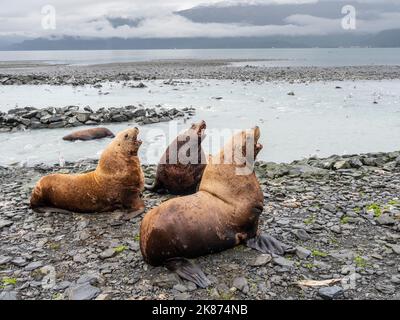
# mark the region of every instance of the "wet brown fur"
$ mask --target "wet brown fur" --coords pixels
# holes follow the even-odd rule
[[[206,161],[204,153],[201,146],[201,143],[204,137],[203,132],[205,128],[205,122],[201,121],[200,123],[194,124],[187,130],[178,136],[170,145],[162,156],[157,168],[155,181],[152,190],[157,191],[160,189],[165,189],[174,194],[189,194],[195,192],[201,180],[202,175],[206,165]],[[188,140],[192,143],[196,143],[198,154],[193,156],[193,160],[195,160],[188,164],[180,163],[177,155],[179,151],[185,144]],[[176,163],[172,163],[170,156],[174,159]]]
[[[137,138],[139,130],[136,128],[131,128],[119,133],[103,152],[96,170],[85,174],[54,174],[42,177],[33,190],[30,203],[32,208],[49,207],[62,209],[75,212],[83,212],[87,213],[96,212],[105,212],[119,209],[123,209],[131,211],[144,210],[144,205],[143,200],[139,197],[144,185],[144,178],[139,159],[137,153],[141,143]]]
[[[146,214],[141,224],[140,241],[141,251],[146,262],[152,265],[159,265],[169,259],[177,257],[192,258],[224,250],[235,246],[241,243],[246,239],[254,237],[257,233],[259,216],[263,208],[263,194],[253,170],[249,175],[237,175],[236,169],[242,165],[234,163],[230,164],[215,164],[220,159],[225,159],[224,149],[219,154],[211,159],[204,172],[198,192],[192,195],[172,199],[163,203]],[[244,131],[235,136],[245,140],[250,131]],[[256,155],[263,146],[256,143],[254,145]],[[259,129],[257,128],[250,132],[255,135],[259,137]],[[232,139],[228,148],[236,149]]]

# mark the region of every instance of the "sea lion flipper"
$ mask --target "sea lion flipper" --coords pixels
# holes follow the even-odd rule
[[[246,241],[246,245],[251,248],[259,251],[263,253],[270,254],[274,256],[279,255],[284,255],[284,254],[292,251],[291,247],[279,241],[271,236],[264,234],[260,234],[253,238],[249,239]]]
[[[174,272],[184,279],[194,283],[201,288],[207,288],[211,283],[204,273],[199,267],[188,260],[183,258],[174,258],[169,260],[165,264],[169,270]]]

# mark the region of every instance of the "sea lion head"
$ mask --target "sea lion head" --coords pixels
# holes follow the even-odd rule
[[[189,134],[190,136],[195,135],[197,135],[200,143],[205,137],[206,122],[203,120],[198,123],[194,123],[192,124],[190,129],[189,130]]]
[[[242,149],[242,154],[247,160],[254,161],[256,158],[259,152],[262,150],[263,146],[258,142],[261,134],[260,129],[257,125],[254,128],[242,131],[241,133]]]
[[[263,147],[258,141],[259,141],[261,133],[260,128],[257,126],[251,129],[243,130],[235,134],[229,142],[225,146],[220,156],[223,158],[224,163],[229,163],[241,166],[247,164],[251,164],[255,162],[256,157]]]
[[[136,127],[132,128],[130,128],[118,133],[114,141],[117,147],[121,152],[129,157],[133,156],[137,156],[138,152],[139,149],[142,143],[142,141],[138,139],[139,129]]]

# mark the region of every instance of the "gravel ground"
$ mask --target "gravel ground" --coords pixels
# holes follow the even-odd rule
[[[120,63],[84,66],[24,64],[21,68],[12,63],[2,63],[0,70],[0,85],[41,84],[64,85],[80,85],[89,84],[94,85],[106,81],[119,81],[159,79],[229,79],[243,81],[278,81],[299,82],[322,81],[365,80],[400,79],[400,66],[315,67],[276,67],[232,66],[230,62],[242,62],[246,60],[165,60],[163,61]]]
[[[288,164],[258,163],[256,169],[265,197],[265,205],[261,220],[261,230],[297,248],[296,253],[287,255],[283,258],[273,258],[242,246],[216,254],[195,259],[213,283],[208,289],[199,289],[161,267],[155,268],[144,264],[139,249],[139,229],[141,217],[123,221],[121,212],[102,214],[34,214],[28,207],[29,195],[38,178],[52,172],[82,172],[95,168],[96,160],[67,164],[65,168],[42,166],[30,168],[0,167],[0,299],[324,299],[400,299],[400,152],[343,157],[334,156],[327,159],[308,159]],[[331,286],[309,287],[296,283],[303,279],[316,280],[343,279]],[[148,209],[171,197],[146,191],[143,195]],[[154,177],[154,166],[148,166],[143,168],[148,181]]]

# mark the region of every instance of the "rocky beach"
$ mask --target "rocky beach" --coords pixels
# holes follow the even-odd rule
[[[143,215],[131,218],[122,212],[84,214],[35,213],[29,207],[30,192],[41,176],[53,173],[80,173],[94,170],[98,160],[67,161],[63,166],[46,163],[30,166],[19,164],[0,166],[0,299],[102,300],[115,299],[218,299],[222,300],[239,299],[400,299],[400,151],[385,152],[373,153],[331,156],[326,158],[309,157],[289,163],[257,162],[254,167],[266,199],[259,229],[294,247],[294,253],[279,257],[261,254],[244,246],[195,259],[212,283],[207,289],[199,289],[162,267],[151,267],[143,261],[139,246],[139,227]],[[129,81],[136,81],[132,91],[145,89],[147,80],[161,79],[164,86],[176,86],[187,79],[209,79],[267,83],[277,81],[288,83],[305,83],[322,81],[400,80],[400,66],[318,67],[256,67],[252,65],[236,66],[232,62],[248,63],[246,60],[172,60],[164,61],[121,63],[83,66],[51,65],[36,63],[1,63],[0,68],[0,84],[4,87],[21,85],[94,86],[100,90],[106,81],[132,85]],[[196,114],[196,106],[181,108],[148,107],[137,104],[132,92],[132,105],[121,107],[110,106],[101,108],[66,106],[36,108],[29,106],[20,106],[0,113],[0,134],[12,136],[17,131],[69,128],[73,127],[126,122],[144,125],[191,117]],[[143,191],[147,211],[173,196]],[[155,165],[147,165],[143,166],[147,183],[152,183],[155,173]]]
[[[142,216],[129,218],[121,212],[98,214],[78,214],[34,213],[28,208],[30,191],[41,176],[55,172],[71,173],[92,170],[96,165],[96,161],[68,163],[64,167],[39,165],[31,168],[0,167],[0,236],[1,240],[0,259],[1,299],[252,299],[400,299],[400,152],[328,157],[324,159],[310,158],[288,164],[257,162],[255,169],[264,193],[265,204],[261,219],[261,230],[296,248],[295,253],[273,258],[242,246],[217,254],[195,259],[213,283],[208,289],[199,289],[162,267],[152,267],[144,263],[139,248],[139,228]],[[145,191],[143,196],[148,210],[173,196],[160,195]],[[143,166],[147,182],[154,180],[155,166]],[[306,280],[322,281],[315,284]]]
[[[254,60],[187,60],[166,60],[146,62],[112,63],[108,64],[83,66],[65,65],[53,65],[29,63],[4,63],[0,65],[0,85],[37,85],[42,84],[79,86],[86,85],[100,85],[104,82],[110,81],[117,82],[165,79],[165,84],[176,85],[174,79],[210,79],[261,82],[280,81],[295,82],[299,83],[321,81],[368,80],[400,79],[400,66],[369,65],[363,66],[325,67],[302,66],[282,67],[265,67],[255,66],[251,64]],[[241,67],[233,63],[246,63],[250,63]]]

